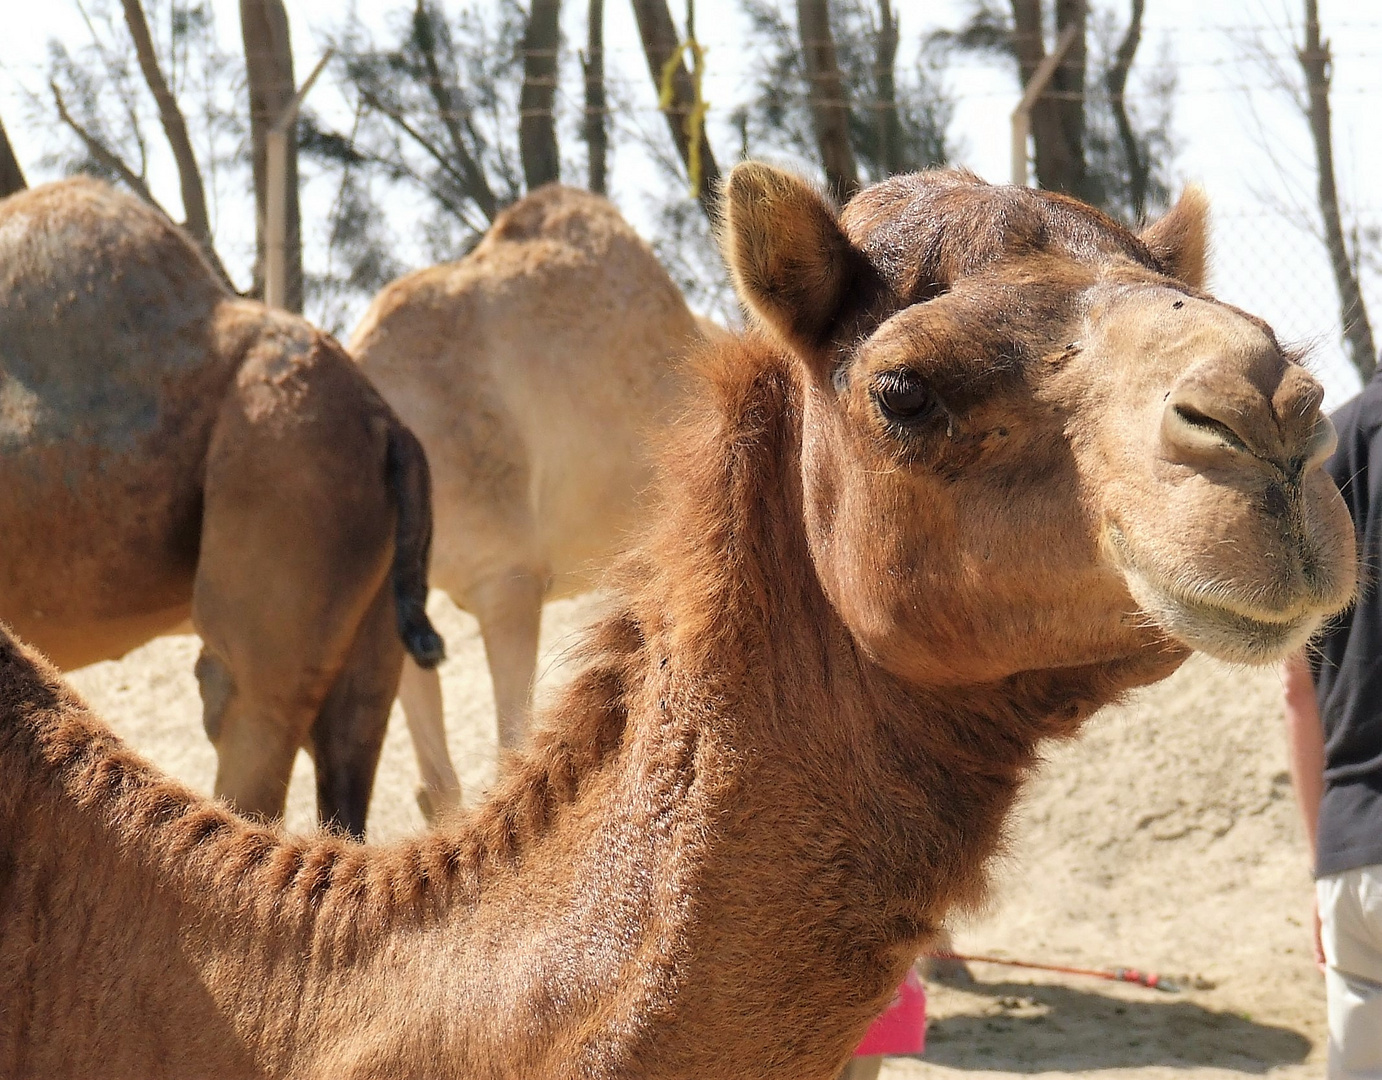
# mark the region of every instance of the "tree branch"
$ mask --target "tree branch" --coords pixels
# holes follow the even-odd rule
[[[122,0],[126,23],[134,43],[139,64],[145,80],[157,104],[161,122],[176,162],[180,180],[181,195],[186,218],[184,225],[197,243],[209,254],[215,253],[209,222],[203,182],[192,147],[183,115],[160,69],[147,22],[139,0]]]
[[[170,221],[175,221],[164,207],[154,198],[145,181],[128,166],[124,161],[74,118],[68,110],[60,90],[55,82],[49,82],[60,119],[71,128],[80,139],[93,159],[103,167],[119,176],[122,181],[142,199]],[[214,249],[198,242],[198,247],[203,253],[213,271],[231,292],[238,292]]]
[[[439,118],[452,141],[453,151],[461,164],[461,173],[443,162],[444,166],[455,177],[462,188],[477,205],[488,221],[492,222],[499,210],[498,200],[488,182],[482,167],[469,152],[457,121],[460,111],[453,102],[449,88],[444,81],[436,55],[435,32],[424,0],[418,0],[414,14],[414,39],[422,55],[427,71],[427,84],[437,108]],[[430,152],[437,157],[436,151],[402,121],[402,117],[381,109]]]
[[[361,160],[381,166],[393,179],[407,178],[425,191],[467,228],[478,235],[484,233],[488,223],[482,219],[477,223],[467,211],[464,204],[453,199],[448,192],[408,165],[400,153],[391,159],[372,153],[361,154]]]
[[[473,201],[480,205],[466,175],[456,169],[441,150],[411,124],[402,114],[386,105],[371,92],[361,89],[360,94],[365,104],[384,115],[413,140],[423,151],[433,158],[443,171],[453,179],[463,192]],[[463,215],[458,213],[459,217],[478,232],[484,232],[484,226],[477,226]],[[488,214],[484,214],[487,223],[494,219]],[[485,207],[479,206],[483,214]]]
[[[165,210],[152,195],[144,180],[129,167],[118,155],[108,148],[95,136],[71,116],[56,82],[50,82],[59,118],[77,134],[94,160],[103,167],[114,173],[141,198],[167,216]]]

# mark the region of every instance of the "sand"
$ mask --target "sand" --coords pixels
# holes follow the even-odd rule
[[[889,1059],[883,1078],[1105,1075],[1140,1080],[1165,1077],[1206,1080],[1246,1073],[1288,1078],[1320,1075],[1323,1061],[1323,991],[1306,938],[1310,885],[1303,839],[1291,798],[1276,672],[1233,669],[1197,657],[1171,679],[1096,717],[1079,740],[1053,748],[1014,825],[1008,852],[998,867],[990,910],[956,923],[959,950],[1069,966],[1141,968],[1214,984],[1176,994],[1089,979],[977,964],[972,987],[930,986],[929,1047],[921,1059]],[[157,764],[200,789],[211,790],[215,757],[202,732],[193,663],[199,646],[194,636],[159,639],[121,660],[76,671],[71,680],[118,732]],[[494,707],[475,622],[435,593],[429,608],[451,651],[442,671],[450,746],[470,801],[494,781]],[[418,776],[401,714],[394,708],[368,823],[371,839],[388,840],[424,826],[413,797]],[[596,597],[549,604],[543,622],[540,700],[567,675],[564,658],[579,628],[598,606]],[[289,797],[288,826],[299,831],[313,827],[311,764],[300,754]]]

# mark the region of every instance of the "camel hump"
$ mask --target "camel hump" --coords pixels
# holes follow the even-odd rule
[[[519,243],[536,240],[562,241],[582,249],[607,243],[611,233],[637,236],[614,206],[606,198],[585,190],[550,182],[540,187],[507,208],[497,216],[477,251],[504,243]]]
[[[100,182],[79,177],[45,185],[0,200],[0,402],[0,447],[64,442],[76,438],[88,444],[120,450],[157,428],[169,388],[216,362],[204,336],[213,311],[228,295],[191,240],[159,211]]]
[[[431,623],[425,609],[428,590],[428,574],[432,536],[431,482],[427,460],[422,445],[409,429],[395,420],[389,430],[387,457],[387,477],[397,508],[395,547],[391,574],[395,598],[397,628],[405,648],[421,668],[432,669],[445,658],[444,642]]]

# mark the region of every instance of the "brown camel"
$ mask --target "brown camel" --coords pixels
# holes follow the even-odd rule
[[[328,836],[299,839],[243,822],[163,777],[125,750],[35,656],[5,639],[0,661],[0,1071],[19,1076],[543,1077],[816,1080],[833,1075],[949,910],[977,902],[1008,814],[1045,738],[1067,736],[1099,705],[1171,671],[1194,649],[1261,664],[1289,652],[1353,595],[1353,526],[1320,462],[1332,439],[1316,383],[1280,350],[1266,325],[1202,293],[1203,201],[1193,194],[1139,237],[1073,200],[947,173],[899,177],[862,192],[840,215],[804,182],[761,165],[740,165],[726,182],[727,252],[741,294],[766,331],[707,350],[693,409],[670,442],[653,527],[622,573],[621,602],[587,641],[588,663],[483,807],[430,833],[379,849]]]
[[[542,602],[588,590],[630,533],[638,495],[652,479],[647,433],[665,420],[680,386],[678,362],[698,338],[697,325],[680,292],[653,254],[608,201],[589,192],[553,184],[542,187],[501,214],[479,246],[463,260],[411,273],[384,288],[349,342],[349,350],[425,448],[433,477],[435,531],[430,582],[478,618],[492,678],[501,748],[514,749],[526,735]],[[419,800],[427,812],[459,803],[460,786],[446,748],[440,682],[436,672],[405,661],[400,692],[423,779]]]
[[[0,203],[0,613],[16,631],[66,669],[117,656],[190,620],[205,643],[198,664],[206,729],[219,752],[216,791],[250,814],[281,814],[294,755],[304,744],[315,756],[320,814],[361,834],[371,786],[405,646],[424,663],[436,663],[442,647],[423,610],[430,515],[426,462],[420,447],[335,342],[299,318],[229,296],[188,238],[154,209],[93,180],[74,179],[19,193]]]

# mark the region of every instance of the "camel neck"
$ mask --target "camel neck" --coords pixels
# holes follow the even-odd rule
[[[491,1008],[477,1040],[504,1039],[506,1016],[521,1015],[539,1039],[599,1074],[725,1075],[728,1061],[757,1076],[828,1076],[835,1070],[949,909],[981,898],[986,863],[1042,737],[1064,734],[1113,690],[1114,681],[1087,670],[1026,673],[998,685],[937,690],[904,685],[864,657],[816,582],[802,527],[797,386],[788,367],[768,364],[750,384],[717,388],[725,395],[683,431],[662,490],[657,527],[624,572],[624,605],[603,627],[592,670],[555,709],[532,751],[466,833],[508,837],[513,876],[492,872],[480,887],[460,968],[503,973],[513,994]],[[584,767],[567,774],[561,754],[585,744]]]

